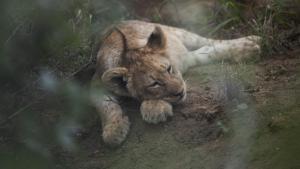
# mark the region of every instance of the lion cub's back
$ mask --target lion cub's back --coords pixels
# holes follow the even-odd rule
[[[167,39],[167,47],[166,51],[171,55],[176,62],[181,62],[178,60],[183,53],[187,51],[185,47],[172,31],[171,32],[169,27],[164,25],[134,20],[129,21],[123,21],[116,25],[112,27],[108,30],[106,35],[103,40],[100,48],[97,55],[98,73],[102,73],[107,70],[111,68],[116,67],[121,65],[121,57],[123,53],[127,49],[136,49],[144,47],[147,45],[148,39],[153,31],[154,31],[156,26],[160,26],[162,28]]]

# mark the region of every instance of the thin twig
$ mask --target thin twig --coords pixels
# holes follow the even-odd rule
[[[88,63],[85,64],[75,71],[69,75],[66,79],[69,79],[74,76],[79,72],[81,71],[92,63],[93,59],[93,55],[94,45],[92,45],[91,50],[90,57]]]
[[[15,112],[9,116],[4,120],[0,122],[0,126],[2,126],[9,122],[11,120],[15,117],[19,115],[19,114],[23,112],[34,104],[38,102],[36,101],[34,102],[32,102],[26,105]]]
[[[8,43],[13,37],[14,35],[15,37],[15,35],[18,31],[23,25],[23,23],[20,23],[12,32],[6,41],[5,41],[4,45],[5,47]]]

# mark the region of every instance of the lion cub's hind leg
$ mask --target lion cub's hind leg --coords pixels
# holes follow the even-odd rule
[[[130,124],[127,116],[125,116],[120,106],[117,101],[109,97],[106,97],[100,101],[96,104],[96,108],[99,113],[100,113],[102,126],[102,133],[103,141],[107,144],[113,146],[121,144],[125,139],[128,133]]]
[[[161,100],[146,100],[142,102],[140,109],[142,116],[143,120],[144,120],[149,123],[153,123],[156,124],[160,122],[166,121],[169,116],[173,116],[173,114],[172,105],[169,103],[165,101]]]
[[[226,40],[213,40],[209,39],[207,44],[204,46],[196,50],[187,53],[187,56],[185,56],[182,69],[185,71],[190,67],[196,66],[197,65],[206,64],[217,61],[221,61],[225,60],[235,62],[239,62],[251,59],[254,57],[258,57],[260,53],[260,44],[261,38],[257,36],[247,36],[249,37],[238,38],[240,39]]]

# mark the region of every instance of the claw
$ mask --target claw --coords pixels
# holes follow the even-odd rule
[[[142,117],[146,122],[156,124],[160,122],[166,121],[168,116],[172,116],[173,114],[172,107],[170,104],[170,103],[160,100],[147,100],[149,101],[144,101],[141,106],[141,111]]]

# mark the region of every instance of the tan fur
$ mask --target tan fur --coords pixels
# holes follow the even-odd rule
[[[155,123],[166,121],[167,117],[172,116],[172,105],[184,100],[186,96],[186,85],[181,74],[192,66],[199,65],[221,60],[241,61],[250,58],[254,55],[258,55],[260,48],[258,44],[260,38],[255,36],[248,37],[232,40],[216,40],[208,39],[179,28],[170,27],[163,25],[138,21],[125,21],[113,27],[104,39],[97,56],[97,69],[93,79],[94,84],[99,82],[103,84],[110,93],[105,98],[98,98],[95,93],[92,93],[92,99],[98,110],[102,119],[103,133],[103,139],[106,143],[114,145],[120,144],[126,137],[129,129],[129,123],[128,118],[122,111],[120,106],[114,97],[117,96],[126,96],[135,98],[141,102],[141,109],[142,117],[146,122]]]

